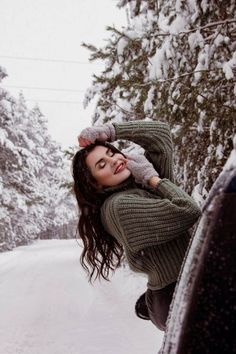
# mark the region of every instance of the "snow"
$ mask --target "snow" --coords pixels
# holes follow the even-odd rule
[[[219,158],[217,159],[222,159],[224,155],[224,148],[222,144],[218,144],[216,148],[216,156]]]
[[[224,41],[224,36],[223,35],[219,33],[216,37],[214,41],[214,43],[216,46],[220,46]]]
[[[6,139],[7,135],[7,133],[4,129],[0,128],[0,144],[3,145]]]
[[[205,13],[206,13],[207,10],[209,6],[208,4],[208,0],[202,0],[201,3],[201,8],[204,14]]]
[[[236,168],[236,134],[233,139],[233,141],[234,149],[232,150],[230,155],[225,165],[224,166],[223,171],[226,170]]]
[[[186,24],[186,20],[184,16],[178,15],[169,26],[169,33],[176,35],[177,34],[183,30],[184,30]]]
[[[202,190],[202,188],[200,184],[200,183],[196,185],[193,189],[191,196],[196,202],[201,209],[202,207],[203,206],[205,201],[204,196],[206,197],[207,196],[207,192],[206,190]]]
[[[153,105],[152,106],[152,101],[154,97],[154,95],[155,87],[151,87],[151,88],[148,92],[147,99],[144,103],[144,112],[147,113],[148,113],[148,111],[152,109]]]
[[[201,46],[204,41],[204,39],[201,34],[199,30],[197,30],[197,31],[190,34],[188,38],[188,41],[190,48],[192,51],[199,46],[200,48]]]
[[[69,163],[59,145],[53,141],[48,132],[45,118],[36,106],[31,111],[26,107],[25,100],[21,93],[17,100],[13,100],[12,96],[5,91],[3,96],[0,100],[0,127],[1,163],[1,172],[2,180],[1,184],[5,187],[0,195],[1,213],[0,224],[1,228],[0,239],[0,250],[12,249],[16,245],[31,242],[32,237],[39,238],[37,234],[47,231],[49,234],[53,225],[69,225],[75,214],[75,201],[72,195],[68,195],[68,184],[71,183],[71,174],[69,170]]]
[[[197,130],[199,133],[203,133],[204,131],[204,119],[206,115],[205,111],[201,111],[199,115],[198,125],[197,126]]]
[[[113,67],[112,68],[113,75],[116,76],[120,74],[121,72],[121,68],[119,64],[118,63],[114,63]]]
[[[235,69],[236,67],[236,50],[233,54],[233,55],[232,59],[228,61],[223,64],[223,71],[225,75],[227,80],[233,79],[234,77],[233,69]]]
[[[161,48],[157,48],[155,55],[149,59],[149,79],[152,80],[161,79],[163,75],[162,69],[162,65],[165,55],[165,48],[164,43],[163,46]]]
[[[5,68],[2,66],[0,66],[0,80],[1,82],[3,78],[7,76],[7,72]]]
[[[176,137],[180,134],[182,128],[181,125],[178,124],[174,126],[173,127],[171,130],[171,134]]]
[[[128,37],[130,39],[134,40],[140,37],[140,33],[138,31],[132,30],[126,30],[125,32],[124,30],[124,35]]]
[[[129,101],[129,100],[117,98],[117,104],[123,109],[128,112],[131,112],[131,105]]]
[[[121,37],[117,44],[117,54],[118,58],[121,57],[123,58],[123,52],[126,47],[128,44],[128,39],[125,37]]]
[[[223,65],[223,71],[225,75],[227,80],[229,80],[233,78],[234,76],[233,71],[229,62],[225,62]]]
[[[156,354],[161,345],[163,333],[157,330],[151,322],[138,319],[134,313],[134,305],[137,298],[145,289],[146,279],[131,273],[128,269],[122,268],[112,277],[111,282],[100,282],[90,285],[79,263],[80,249],[77,242],[73,240],[54,240],[38,241],[30,246],[19,247],[10,252],[0,253],[0,288],[1,310],[0,331],[1,353],[8,354],[108,354]]]

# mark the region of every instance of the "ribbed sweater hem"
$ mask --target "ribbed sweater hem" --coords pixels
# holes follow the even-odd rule
[[[172,280],[172,277],[168,282],[157,285],[156,286],[151,284],[148,281],[147,286],[147,288],[151,290],[159,290],[164,288],[170,284],[176,282],[177,280],[177,279],[175,276]]]

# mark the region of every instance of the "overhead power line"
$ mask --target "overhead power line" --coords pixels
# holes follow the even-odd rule
[[[53,103],[57,103],[62,104],[60,103],[73,104],[83,104],[83,102],[81,101],[65,101],[53,100],[49,100],[33,99],[25,99],[25,101],[33,102],[38,103],[38,102]]]
[[[86,62],[79,61],[73,60],[54,59],[43,58],[31,57],[24,57],[12,56],[8,56],[0,55],[1,58],[17,60],[37,61],[46,62],[52,62],[56,63],[56,62],[60,63],[71,64],[88,65],[95,64],[95,65],[99,65],[98,63]]]
[[[1,87],[6,88],[11,88],[24,89],[41,90],[52,91],[56,91],[73,92],[85,92],[85,90],[68,89],[54,88],[38,87],[21,86],[9,85],[4,85]]]

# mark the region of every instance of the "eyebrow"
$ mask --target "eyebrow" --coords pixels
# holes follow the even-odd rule
[[[95,167],[104,159],[103,158],[99,159],[95,164]],[[111,149],[108,147],[105,153],[107,156],[108,153]]]

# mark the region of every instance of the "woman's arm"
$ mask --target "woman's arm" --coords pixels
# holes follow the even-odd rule
[[[142,146],[145,150],[145,155],[152,163],[158,172],[161,178],[167,178],[173,181],[173,166],[172,157],[173,151],[171,135],[169,127],[166,123],[158,121],[131,121],[133,122],[117,123],[113,124],[115,128],[116,134],[116,139],[123,139],[131,141]]]
[[[197,220],[201,213],[200,209],[191,197],[167,179],[162,179],[157,186],[157,193],[161,198],[153,198],[135,194],[121,194],[113,196],[104,203],[101,214],[102,220],[109,233],[125,244],[132,251],[137,252],[145,248],[168,242],[179,237],[191,227]]]
[[[80,146],[84,147],[89,144],[95,142],[95,140],[112,141],[119,139],[126,139],[138,144],[145,149],[145,156],[151,161],[161,178],[167,178],[173,181],[172,151],[172,144],[169,126],[166,123],[157,121],[133,121],[124,123],[105,124],[101,126],[94,126],[86,128],[81,132],[78,138]]]

